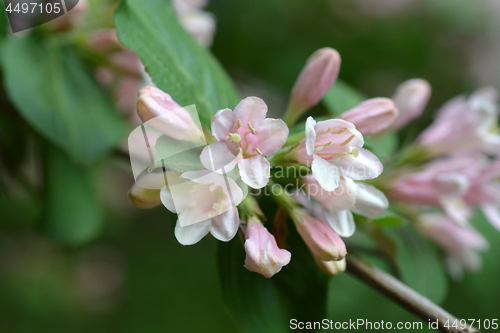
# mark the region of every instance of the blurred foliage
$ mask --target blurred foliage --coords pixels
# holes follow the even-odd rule
[[[109,155],[126,136],[124,117],[112,105],[109,90],[97,84],[90,64],[79,58],[77,50],[85,33],[112,26],[117,0],[93,0],[85,22],[73,34],[54,35],[41,26],[30,35],[5,38],[8,31],[2,5],[0,1],[0,58],[2,65],[0,95],[0,323],[0,332],[32,333],[85,332],[238,332],[284,332],[289,318],[345,320],[362,318],[372,321],[420,321],[412,315],[346,273],[329,279],[320,273],[292,230],[288,246],[292,249],[292,263],[270,281],[243,268],[244,256],[240,238],[220,245],[210,236],[192,247],[179,246],[173,234],[175,217],[161,207],[142,212],[130,205],[126,194],[133,182],[129,166]],[[432,84],[434,92],[426,114],[399,134],[402,144],[413,138],[428,123],[434,110],[451,96],[475,88],[466,71],[467,48],[495,24],[471,1],[422,1],[422,7],[392,16],[369,15],[356,6],[358,1],[339,0],[317,1],[212,0],[207,8],[217,16],[217,32],[212,50],[217,60],[193,41],[181,27],[165,2],[129,0],[121,4],[116,19],[122,41],[139,54],[159,87],[169,91],[180,104],[196,103],[205,123],[217,108],[232,107],[239,101],[237,92],[219,64],[229,71],[243,96],[254,94],[266,99],[274,116],[280,115],[288,93],[308,56],[319,47],[330,46],[339,50],[343,60],[339,81],[313,113],[320,116],[339,113],[363,96],[391,96],[398,83],[413,77],[423,77]],[[382,216],[374,222],[384,226],[392,245],[399,248],[394,259],[400,263],[399,271],[370,246],[352,249],[368,260],[394,274],[444,306],[447,311],[461,318],[489,319],[498,318],[500,235],[478,213],[473,220],[492,246],[484,255],[484,269],[479,273],[466,275],[463,281],[448,281],[435,257],[436,250],[417,234],[408,235],[397,216]],[[390,158],[399,145],[396,136],[367,137],[367,146],[383,158]],[[220,287],[218,273],[227,283]],[[362,94],[348,87],[355,86]]]

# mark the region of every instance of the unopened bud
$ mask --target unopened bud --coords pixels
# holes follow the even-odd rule
[[[337,78],[340,69],[341,59],[340,55],[336,50],[327,47],[318,50],[310,56],[305,66],[301,72],[292,90],[286,117],[285,117],[287,124],[292,124],[308,109],[320,102],[327,90],[333,85]]]
[[[346,262],[345,258],[341,260],[337,261],[323,261],[316,258],[315,257],[315,262],[319,269],[324,273],[332,276],[340,274],[344,272],[346,268]]]
[[[160,194],[160,189],[145,189],[135,184],[134,184],[132,188],[129,192],[129,197],[133,204],[137,207],[143,209],[149,209],[161,205]]]
[[[297,230],[315,257],[319,260],[327,261],[336,260],[340,260],[344,258],[346,254],[346,248],[344,243],[340,237],[324,222],[305,213],[297,209],[292,215],[292,219],[294,220]]]
[[[361,103],[354,108],[343,113],[340,118],[353,123],[360,132],[364,135],[368,135],[380,132],[391,126],[398,116],[399,112],[391,99],[385,98],[372,98]]]
[[[430,85],[426,80],[420,79],[411,79],[400,84],[397,88],[395,93],[392,98],[399,112],[399,116],[392,126],[395,130],[402,128],[412,120],[420,116],[424,110],[430,98],[432,89]]]
[[[140,90],[137,108],[138,114],[142,121],[154,127],[164,134],[178,140],[192,141],[197,143],[206,144],[205,138],[202,130],[200,126],[196,124],[192,117],[186,109],[181,107],[172,99],[170,95],[165,93],[157,88],[148,86]]]
[[[290,263],[291,255],[289,251],[279,248],[274,237],[262,224],[257,217],[251,217],[248,222],[248,225],[245,234],[245,249],[246,253],[245,266],[248,270],[261,274],[266,277],[269,278],[280,271],[282,267]]]

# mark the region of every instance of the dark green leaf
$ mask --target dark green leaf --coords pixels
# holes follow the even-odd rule
[[[323,101],[328,109],[331,113],[337,116],[346,111],[353,108],[366,99],[366,97],[360,92],[354,88],[353,88],[341,80],[337,80],[337,82],[328,90],[323,98]]]
[[[372,218],[371,224],[375,225],[379,227],[398,227],[408,222],[404,217],[390,210],[386,210],[384,213],[376,217]]]
[[[288,322],[290,318],[284,314],[283,310],[279,302],[278,296],[274,288],[271,280],[266,278],[259,274],[246,270],[243,266],[245,259],[245,254],[242,243],[237,236],[233,240],[227,243],[220,242],[218,250],[218,266],[223,300],[239,329],[243,333],[252,333],[256,332],[269,333],[275,333],[288,332]]]
[[[209,126],[212,115],[217,111],[224,108],[233,108],[239,101],[239,96],[234,86],[222,67],[212,55],[198,44],[181,26],[173,9],[167,0],[150,0],[146,7],[143,0],[123,0],[116,12],[115,19],[119,40],[138,54],[157,87],[170,94],[180,105],[185,106],[195,104],[203,124]]]
[[[95,171],[91,169],[83,169],[76,165],[61,151],[54,147],[49,147],[45,159],[45,177],[44,181],[45,189],[44,233],[53,238],[75,246],[81,245],[95,238],[102,230],[104,219],[95,187]]]
[[[4,3],[2,2],[0,2],[0,42],[7,36],[8,30],[8,21],[7,14],[5,10]]]
[[[10,97],[28,123],[50,141],[64,150],[76,161],[87,164],[91,163],[118,144],[125,133],[125,126],[106,95],[80,61],[70,50],[62,48],[56,39],[44,40],[28,37],[12,39],[5,42],[3,65],[5,76],[5,85]]]
[[[448,288],[448,282],[446,274],[438,252],[434,247],[413,228],[409,226],[396,229],[385,229],[384,231],[395,243],[397,247],[396,256],[396,260],[401,280],[409,286],[436,303],[441,303],[445,299]]]

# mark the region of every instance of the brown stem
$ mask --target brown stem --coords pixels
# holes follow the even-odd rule
[[[437,305],[407,286],[391,275],[367,263],[354,255],[350,254],[347,257],[347,270],[360,279],[409,311],[423,319],[427,322],[438,322],[438,329],[440,332],[455,333],[468,332],[473,333],[480,332],[477,328],[467,325],[466,329],[458,329],[451,326],[457,318],[453,316]],[[443,326],[447,323],[450,328]]]

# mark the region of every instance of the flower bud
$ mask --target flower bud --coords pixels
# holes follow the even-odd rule
[[[340,274],[344,272],[346,268],[346,262],[345,258],[341,260],[337,261],[323,261],[316,258],[315,257],[315,262],[319,269],[324,273],[332,276]]]
[[[291,254],[286,250],[278,248],[275,238],[262,224],[256,217],[251,217],[249,220],[245,235],[245,249],[246,253],[245,266],[248,270],[261,274],[266,277],[269,278],[280,271],[282,267],[288,264],[291,259]]]
[[[343,113],[340,118],[353,123],[358,131],[365,135],[375,134],[384,130],[392,125],[396,119],[399,113],[392,100],[385,98],[373,98],[363,102],[354,108]]]
[[[166,135],[178,140],[192,141],[197,143],[206,144],[204,135],[201,127],[197,125],[187,110],[178,105],[170,96],[159,89],[151,86],[148,86],[140,90],[137,108],[138,114],[142,121],[152,126]]]
[[[313,254],[318,260],[328,261],[335,260],[340,260],[344,258],[346,254],[346,248],[344,243],[340,237],[324,222],[307,214],[299,210],[295,210],[292,214],[292,218],[294,221],[298,232]]]
[[[395,130],[402,128],[412,120],[420,116],[424,110],[429,100],[432,90],[430,85],[426,80],[420,79],[410,79],[400,84],[397,88],[395,93],[392,98],[399,112],[399,116],[392,126]]]
[[[148,209],[153,208],[161,204],[160,195],[160,189],[145,189],[135,184],[134,184],[129,193],[129,197],[133,204],[137,207],[143,209]]]
[[[318,103],[322,98],[328,89],[333,85],[337,78],[340,69],[341,59],[339,53],[335,50],[331,48],[321,48],[311,55],[293,87],[285,120],[289,125],[294,123],[305,111]]]

